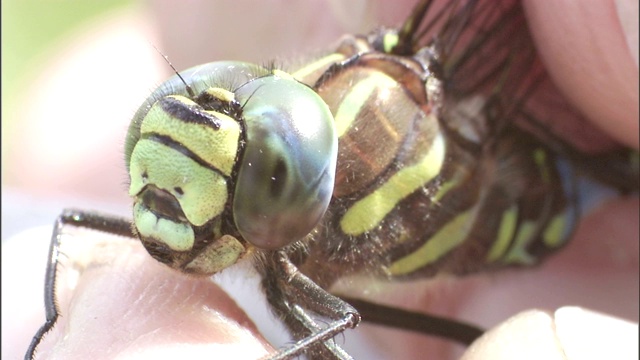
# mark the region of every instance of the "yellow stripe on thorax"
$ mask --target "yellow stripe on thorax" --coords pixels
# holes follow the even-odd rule
[[[374,192],[353,204],[344,215],[340,223],[341,229],[345,234],[357,236],[376,227],[391,210],[403,199],[434,178],[441,171],[445,156],[445,145],[443,137],[439,132],[434,138],[432,145],[428,152],[417,164],[403,168],[394,175]]]
[[[336,131],[338,138],[342,137],[349,129],[357,117],[363,106],[375,90],[379,88],[389,88],[397,85],[397,81],[387,75],[380,72],[372,72],[367,77],[356,84],[352,88],[341,103],[335,114]]]
[[[314,72],[324,67],[327,67],[332,64],[344,60],[345,56],[339,53],[334,53],[327,56],[321,58],[303,67],[292,73],[292,75],[297,81],[305,82],[307,77]],[[313,85],[312,83],[308,85]]]
[[[393,48],[397,45],[399,41],[399,37],[398,34],[394,33],[389,33],[384,36],[383,41],[383,48],[384,52],[389,53],[393,50]]]
[[[432,201],[439,204],[443,197],[449,193],[452,190],[458,188],[462,184],[463,180],[460,172],[456,172],[452,178],[443,182],[440,186],[435,195],[433,196]]]

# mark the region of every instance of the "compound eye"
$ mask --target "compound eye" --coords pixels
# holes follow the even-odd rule
[[[233,209],[236,226],[244,239],[259,248],[268,249],[277,249],[303,238],[317,225],[327,208],[333,191],[337,153],[337,142],[333,117],[324,101],[311,89],[289,77],[270,75],[250,82],[235,93],[241,103],[246,102],[243,110],[246,128],[246,144],[238,173],[234,194]]]

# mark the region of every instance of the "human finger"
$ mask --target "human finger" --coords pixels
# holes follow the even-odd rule
[[[638,324],[599,313],[576,307],[563,307],[552,313],[541,310],[529,310],[516,315],[490,331],[472,345],[466,353],[462,356],[461,360],[541,359],[556,360],[582,360],[612,358],[623,360],[624,359],[638,359]]]
[[[538,49],[549,73],[567,98],[589,119],[599,125],[601,129],[628,145],[638,149],[639,143],[639,125],[638,16],[638,2],[633,0],[585,2],[570,0],[550,2],[526,0],[524,4],[529,25]]]
[[[90,231],[83,231],[76,239],[66,236],[62,245],[56,289],[56,301],[60,310],[58,321],[37,349],[37,359],[101,358],[106,359],[175,357],[204,358],[213,354],[220,358],[257,359],[272,350],[246,315],[227,294],[208,278],[194,277],[178,273],[150,258],[139,242]],[[11,257],[22,258],[40,248],[49,245],[41,240],[49,237],[49,229],[43,228],[38,232],[30,233],[29,238],[21,238],[23,246],[13,247]],[[11,326],[14,331],[32,336],[36,330],[17,322]],[[26,351],[26,342],[23,349],[14,349],[17,354]],[[20,289],[12,289],[13,294],[19,293]]]

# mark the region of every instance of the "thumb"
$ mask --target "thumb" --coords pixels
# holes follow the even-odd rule
[[[563,307],[552,313],[540,310],[529,310],[516,315],[488,332],[471,346],[461,360],[512,359],[584,360],[593,359],[638,359],[638,324],[578,307]]]

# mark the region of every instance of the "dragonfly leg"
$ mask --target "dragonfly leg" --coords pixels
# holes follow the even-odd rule
[[[55,297],[55,290],[56,284],[58,263],[60,252],[61,239],[64,227],[70,225],[122,236],[133,237],[129,220],[122,218],[104,215],[87,211],[67,209],[56,219],[48,253],[49,254],[45,278],[45,290],[44,294],[46,321],[37,332],[34,336],[25,355],[25,360],[33,360],[37,348],[46,333],[50,331],[56,323],[59,315],[59,311]]]
[[[484,333],[483,329],[476,326],[452,319],[402,309],[379,304],[364,300],[343,296],[339,297],[357,308],[364,321],[375,324],[411,331],[422,333],[430,336],[436,336],[459,342],[460,344],[468,346],[472,343]]]
[[[268,360],[283,359],[288,359],[304,353],[310,358],[335,359],[352,359],[349,355],[334,342],[333,338],[348,328],[355,328],[361,319],[356,309],[336,296],[330,294],[299,271],[284,252],[278,251],[273,253],[272,259],[267,260],[267,266],[263,280],[263,284],[269,301],[277,315],[281,317],[298,341],[294,344],[273,356]],[[312,318],[312,313],[331,319],[330,325],[322,327]]]

